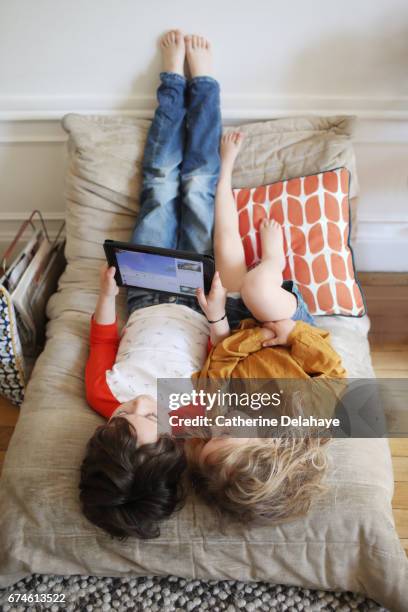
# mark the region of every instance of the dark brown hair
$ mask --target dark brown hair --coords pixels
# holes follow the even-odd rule
[[[159,523],[183,506],[186,491],[181,480],[186,467],[186,461],[182,446],[168,435],[161,435],[155,443],[137,446],[137,431],[126,418],[116,417],[109,423],[98,427],[88,443],[85,457],[81,466],[80,485],[80,499],[83,512],[87,519],[113,536],[122,539],[133,536],[145,539],[158,537],[160,533]]]

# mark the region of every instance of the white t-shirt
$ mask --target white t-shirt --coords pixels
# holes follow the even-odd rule
[[[183,305],[166,303],[135,310],[130,316],[126,325],[123,329],[115,364],[106,374],[107,383],[111,391],[118,401],[122,403],[133,399],[142,394],[148,394],[157,399],[157,378],[190,378],[193,372],[201,370],[207,355],[207,347],[209,332],[209,324],[203,315]]]

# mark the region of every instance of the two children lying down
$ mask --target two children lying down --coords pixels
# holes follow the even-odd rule
[[[305,514],[320,489],[325,466],[325,453],[322,440],[317,437],[275,439],[218,437],[181,442],[169,435],[157,435],[156,378],[187,378],[200,371],[200,376],[270,378],[345,377],[340,358],[330,345],[328,332],[316,328],[295,283],[281,281],[285,262],[282,229],[275,221],[264,220],[260,227],[263,260],[254,269],[247,271],[231,184],[233,165],[242,143],[242,134],[234,132],[221,137],[220,88],[212,74],[210,45],[204,38],[170,30],[161,40],[163,68],[157,93],[158,104],[145,146],[140,210],[131,240],[136,243],[212,254],[214,225],[214,251],[217,270],[208,296],[198,290],[197,297],[164,294],[144,289],[128,289],[129,318],[120,339],[116,323],[115,298],[118,292],[112,268],[101,270],[99,299],[91,322],[90,352],[86,368],[86,391],[88,403],[109,421],[97,428],[89,442],[81,469],[80,496],[84,516],[113,536],[151,538],[159,535],[159,523],[181,507],[186,495],[183,474],[189,465],[199,485],[199,493],[232,516],[274,522]],[[189,68],[189,79],[184,76],[185,57]],[[212,345],[208,354],[208,334]]]

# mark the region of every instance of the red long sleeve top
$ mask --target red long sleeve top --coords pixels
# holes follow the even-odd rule
[[[107,383],[106,376],[107,371],[111,369],[115,363],[120,341],[117,323],[103,325],[96,323],[92,316],[90,328],[90,350],[86,366],[85,373],[86,398],[89,404],[93,409],[106,418],[109,419],[120,403],[114,395]],[[205,408],[187,406],[176,411],[180,415],[193,416],[205,412]],[[209,349],[211,345],[209,341]]]
[[[111,391],[106,380],[106,372],[112,368],[115,362],[120,340],[117,323],[103,325],[96,323],[92,316],[90,331],[90,350],[86,366],[85,374],[86,396],[88,402],[92,408],[108,419],[109,419],[114,411],[120,404]]]

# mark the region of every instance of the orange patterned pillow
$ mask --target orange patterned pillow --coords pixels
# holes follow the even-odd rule
[[[251,266],[260,260],[261,250],[258,228],[261,220],[267,216],[276,220],[282,225],[287,263],[282,277],[295,281],[299,288],[311,313],[317,315],[336,315],[361,316],[365,314],[365,306],[363,296],[355,275],[353,256],[349,241],[350,230],[349,191],[349,172],[345,167],[333,170],[249,189],[235,189],[234,194],[239,215],[239,228],[245,252],[247,267]]]

